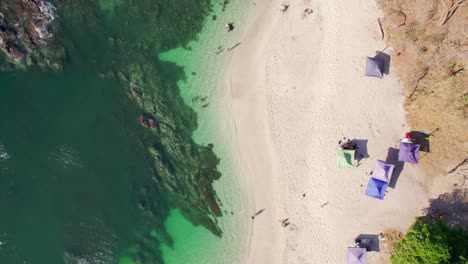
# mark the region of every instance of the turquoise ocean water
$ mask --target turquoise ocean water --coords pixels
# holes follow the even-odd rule
[[[208,16],[215,15],[213,10],[223,10],[228,2],[191,1],[166,2],[155,0],[125,1],[93,1],[79,0],[60,7],[60,36],[68,53],[63,72],[20,72],[0,73],[0,263],[190,263],[206,263],[216,252],[220,239],[202,226],[192,224],[160,188],[147,188],[154,184],[153,177],[152,160],[148,152],[148,135],[136,119],[142,110],[131,99],[117,76],[142,64],[157,69],[134,73],[145,79],[155,78],[159,89],[177,89],[177,83],[186,78],[183,69],[167,62],[158,62],[158,53],[183,45],[196,38]],[[138,208],[142,191],[157,205],[150,218]],[[174,114],[186,113],[185,106],[174,104]],[[181,120],[197,116],[181,116]]]

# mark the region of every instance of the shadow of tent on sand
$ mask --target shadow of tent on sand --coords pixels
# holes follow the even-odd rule
[[[391,56],[383,52],[377,50],[376,55],[374,58],[378,59],[384,62],[383,67],[383,73],[388,75],[390,71],[390,68]]]
[[[420,151],[429,152],[430,152],[430,143],[429,139],[430,135],[427,133],[419,131],[411,131],[410,133],[412,138],[414,139],[415,143],[420,145]]]
[[[380,246],[379,235],[371,234],[360,234],[355,240],[355,242],[359,244],[359,246],[364,248],[365,247],[367,251],[372,251],[379,252],[380,250]]]
[[[369,158],[367,147],[368,140],[366,139],[353,139],[352,142],[356,144],[358,148],[357,152],[356,153],[356,158],[359,159],[365,158]]]
[[[393,148],[389,148],[388,150],[388,154],[386,159],[385,162],[390,163],[395,165],[392,176],[390,181],[389,186],[390,187],[394,189],[396,186],[396,184],[404,166],[404,162],[398,161],[398,157],[399,149]]]

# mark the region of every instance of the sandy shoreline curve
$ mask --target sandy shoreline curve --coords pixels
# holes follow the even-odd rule
[[[255,1],[250,22],[241,40],[241,45],[234,50],[226,81],[230,88],[237,140],[244,172],[250,179],[254,200],[253,212],[262,209],[266,210],[252,221],[251,242],[246,263],[344,263],[346,247],[353,246],[353,240],[360,234],[377,234],[388,228],[407,229],[427,202],[427,186],[423,175],[417,165],[405,164],[394,187],[388,193],[383,201],[364,196],[364,190],[376,160],[387,160],[393,154],[399,140],[408,129],[405,119],[403,88],[392,67],[389,74],[382,79],[364,77],[365,56],[373,56],[377,50],[384,50],[391,55],[392,50],[381,38],[377,20],[382,15],[374,1],[353,1],[327,0],[294,2],[290,1],[283,3],[290,5],[286,13],[280,13],[281,2]],[[360,139],[365,143],[369,157],[362,160],[358,168],[344,170],[336,168],[337,141],[345,137]],[[373,252],[368,255],[368,263],[388,263],[388,255]],[[289,217],[290,225],[284,229],[277,220]],[[305,8],[312,8],[313,14],[304,14]]]

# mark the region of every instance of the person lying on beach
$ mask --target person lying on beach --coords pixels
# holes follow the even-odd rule
[[[314,13],[313,12],[313,10],[309,8],[307,8],[304,10],[304,14],[307,15]]]

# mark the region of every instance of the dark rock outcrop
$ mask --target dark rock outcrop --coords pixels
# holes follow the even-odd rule
[[[62,46],[58,44],[54,36],[58,33],[55,25],[56,15],[56,9],[50,1],[44,0],[6,0],[0,2],[0,71],[11,70],[24,70],[29,69],[52,70],[57,70],[61,69],[64,56],[64,51]]]

